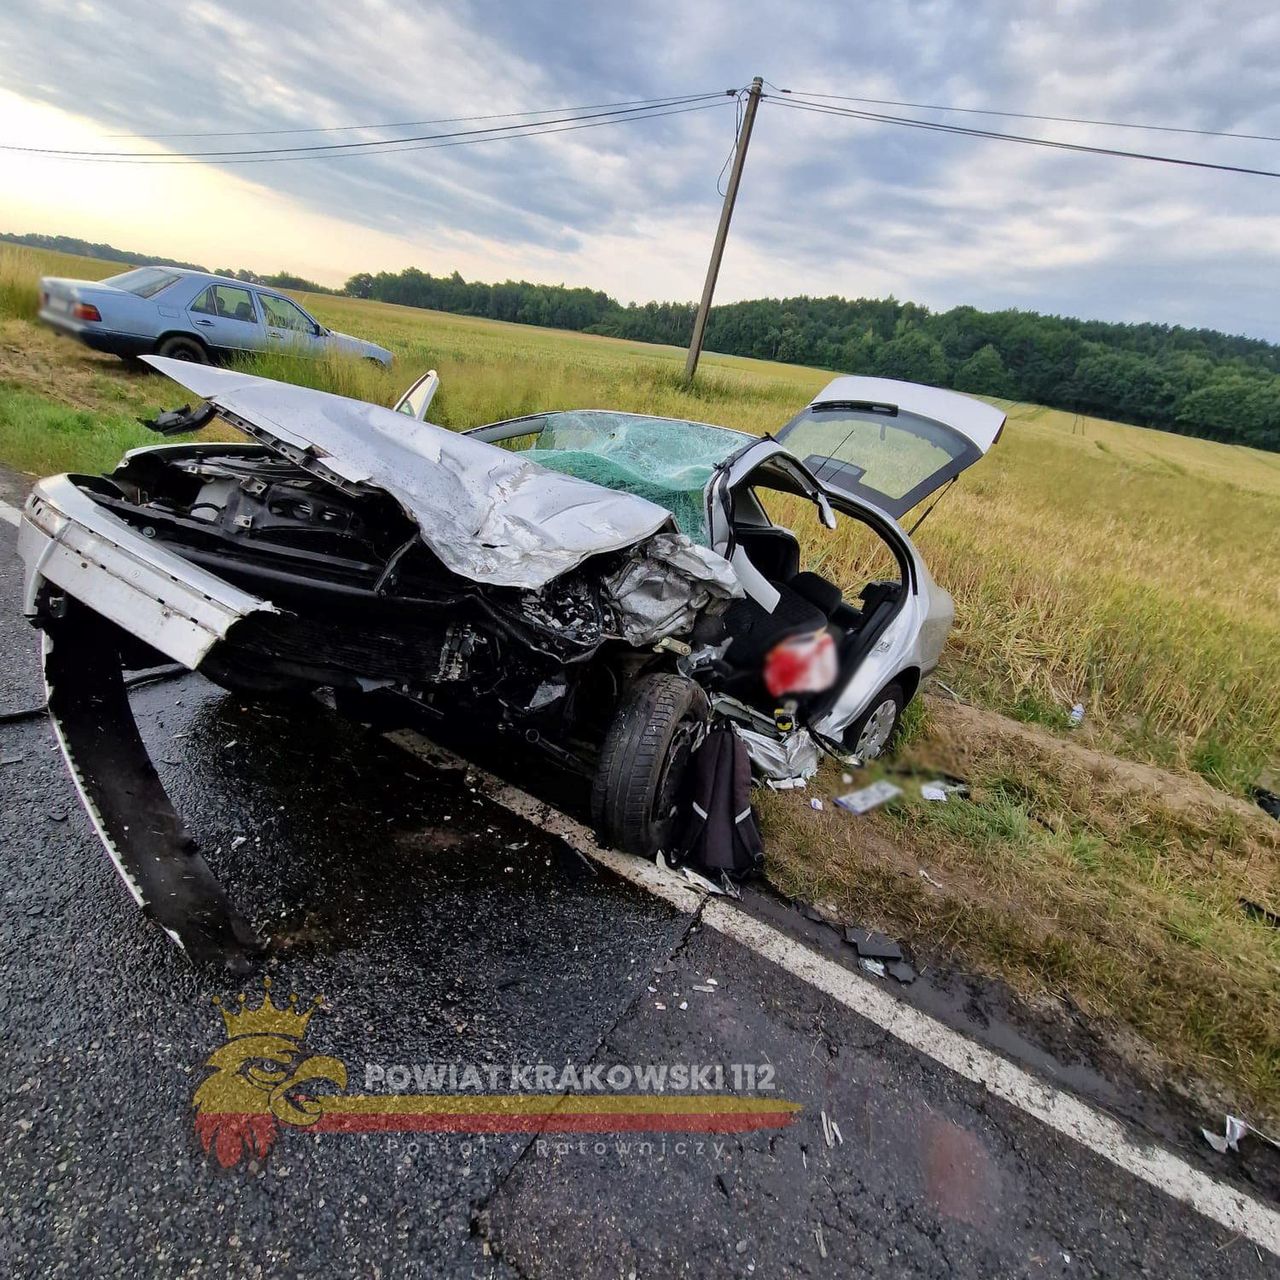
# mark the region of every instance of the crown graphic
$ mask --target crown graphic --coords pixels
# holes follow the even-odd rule
[[[278,1035],[301,1041],[310,1020],[323,998],[317,995],[308,1007],[299,1008],[299,996],[291,993],[285,1006],[276,1006],[271,999],[271,978],[263,978],[264,995],[262,1004],[256,1008],[246,1008],[247,998],[243,993],[238,996],[236,1010],[225,1007],[220,997],[214,996],[213,1001],[221,1013],[229,1040],[249,1035]]]

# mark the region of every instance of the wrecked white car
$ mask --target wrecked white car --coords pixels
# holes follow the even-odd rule
[[[665,845],[683,769],[713,715],[733,720],[760,775],[779,780],[812,774],[821,749],[873,757],[889,742],[903,709],[939,656],[954,610],[896,519],[954,478],[996,442],[1004,413],[958,394],[880,379],[839,377],[775,437],[759,438],[722,427],[600,410],[543,413],[458,433],[421,421],[436,383],[430,374],[393,410],[213,367],[147,358],[202,401],[151,424],[166,434],[193,431],[218,416],[251,442],[160,445],[130,452],[110,476],[51,476],[33,487],[20,527],[28,615],[43,632],[50,712],[79,790],[116,867],[140,903],[192,956],[242,966],[262,947],[185,833],[146,754],[127,701],[121,671],[171,659],[234,691],[271,696],[331,688],[339,708],[431,719],[459,715],[511,732],[593,779],[593,816],[608,841],[649,856]],[[807,508],[820,535],[856,521],[897,571],[864,584],[851,600],[828,578],[802,567],[799,539],[767,514],[779,494]]]

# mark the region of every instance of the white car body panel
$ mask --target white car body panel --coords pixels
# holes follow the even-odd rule
[[[147,356],[148,363],[230,415],[249,433],[326,479],[382,489],[396,499],[421,530],[424,540],[451,571],[490,585],[537,590],[591,556],[626,548],[672,524],[670,512],[654,503],[543,468],[528,457],[373,404],[208,366]]]
[[[18,550],[27,567],[24,612],[34,617],[37,597],[46,581],[56,586],[168,656],[194,670],[235,622],[257,611],[277,612],[272,604],[243,591],[151,541],[93,501],[64,474],[37,481],[27,501],[19,527]]]

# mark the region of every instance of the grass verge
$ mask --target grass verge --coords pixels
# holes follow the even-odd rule
[[[897,779],[907,792],[900,802],[859,818],[831,806],[814,812],[803,795],[767,793],[762,803],[770,878],[783,893],[810,901],[831,901],[844,918],[868,923],[911,941],[926,955],[951,954],[979,970],[1001,976],[1025,995],[1063,997],[1114,1028],[1130,1027],[1183,1075],[1207,1081],[1230,1103],[1273,1122],[1280,1118],[1280,932],[1246,904],[1280,912],[1280,826],[1265,814],[1194,779],[1119,760],[985,711],[933,699],[893,768],[922,779],[947,773],[968,779],[972,797],[940,803],[922,801],[916,782]],[[840,775],[826,773],[816,785],[821,793],[840,794]]]

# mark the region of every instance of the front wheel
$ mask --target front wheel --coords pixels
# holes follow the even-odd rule
[[[650,858],[671,845],[679,792],[690,758],[703,733],[710,713],[706,693],[693,681],[672,673],[642,675],[625,691],[604,740],[592,791],[592,817],[603,838],[629,852]]]
[[[867,710],[850,725],[843,735],[844,747],[865,762],[885,754],[891,749],[898,731],[905,702],[903,690],[897,683],[889,683],[871,701]]]

